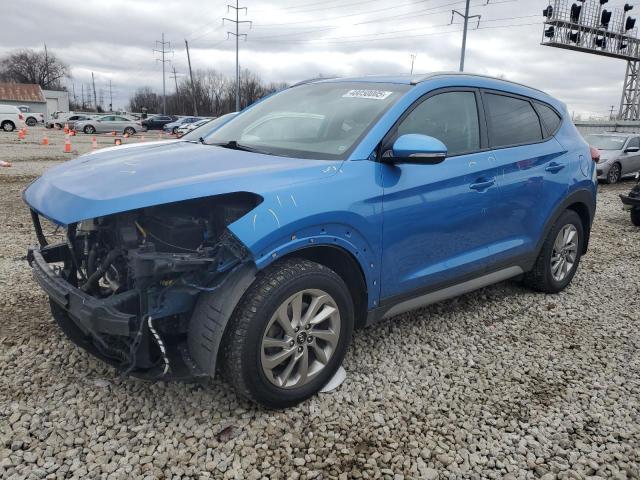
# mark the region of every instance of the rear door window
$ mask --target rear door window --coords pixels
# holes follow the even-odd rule
[[[638,137],[635,137],[631,138],[626,148],[640,148],[640,140]]]
[[[529,101],[519,98],[499,94],[485,93],[484,97],[491,148],[495,148],[540,142],[543,138],[541,124],[539,118]]]

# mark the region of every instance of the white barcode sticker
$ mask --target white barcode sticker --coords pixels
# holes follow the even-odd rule
[[[349,91],[343,95],[343,98],[357,98],[372,99],[381,100],[385,99],[394,92],[389,91],[366,89],[355,89]]]

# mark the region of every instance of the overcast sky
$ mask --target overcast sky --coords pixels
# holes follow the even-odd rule
[[[247,34],[247,41],[240,40],[240,65],[259,74],[265,81],[294,82],[320,74],[335,76],[410,72],[411,54],[415,55],[415,73],[442,70],[457,70],[462,34],[459,16],[450,26],[451,9],[463,10],[465,1],[445,0],[243,0],[239,19],[254,22],[241,25],[240,30]],[[0,56],[16,48],[41,48],[44,44],[70,66],[77,95],[81,84],[88,84],[94,71],[97,89],[103,88],[108,104],[108,83],[111,78],[114,92],[114,107],[126,107],[129,94],[138,87],[148,85],[160,92],[162,87],[161,65],[153,51],[163,32],[173,51],[168,57],[180,77],[188,72],[184,38],[190,41],[193,69],[215,69],[233,76],[235,65],[235,40],[227,38],[227,30],[235,28],[232,24],[222,24],[222,18],[235,16],[234,10],[227,11],[227,2],[215,0],[89,0],[77,1],[25,0],[19,1],[1,0],[3,21],[0,31]],[[625,70],[624,61],[541,46],[542,12],[548,0],[489,0],[471,0],[471,13],[483,16],[477,29],[474,21],[469,32],[465,72],[498,75],[545,90],[568,104],[570,110],[583,115],[607,115],[612,104],[618,109]],[[167,92],[175,91],[174,80],[167,75]],[[611,0],[608,6],[623,6],[624,0]]]

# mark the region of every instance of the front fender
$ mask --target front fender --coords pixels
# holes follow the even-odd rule
[[[316,246],[333,246],[345,250],[358,262],[365,277],[368,293],[368,307],[374,308],[379,300],[382,223],[382,188],[378,179],[378,163],[367,161],[347,162],[332,176],[326,179],[268,193],[260,193],[265,200],[253,210],[228,227],[234,234],[252,253],[257,268],[261,270],[280,258],[301,249]]]

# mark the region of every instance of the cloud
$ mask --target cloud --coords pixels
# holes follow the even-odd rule
[[[250,69],[267,81],[293,82],[319,75],[357,75],[387,73],[407,73],[410,68],[410,54],[416,54],[414,71],[458,70],[462,28],[458,17],[451,26],[451,8],[464,8],[464,0],[399,0],[393,4],[382,0],[293,0],[270,1],[244,0],[247,10],[239,13],[240,20],[250,20],[254,24],[242,24],[240,30],[248,34],[247,40],[239,41],[241,67]],[[125,106],[131,92],[144,84],[160,91],[162,83],[161,67],[153,50],[163,31],[172,48],[169,58],[180,75],[188,73],[183,39],[190,39],[193,68],[198,69],[212,68],[229,75],[235,72],[235,41],[226,37],[233,25],[222,21],[223,17],[233,18],[233,10],[227,12],[226,4],[207,0],[183,0],[178,3],[153,0],[67,1],[30,0],[26,2],[6,2],[3,6],[3,27],[0,31],[0,55],[16,48],[42,48],[44,43],[71,67],[77,93],[81,84],[89,84],[92,71],[96,78],[96,88],[107,90],[110,79],[114,89],[114,105]],[[623,61],[540,46],[542,19],[541,10],[547,1],[519,0],[492,2],[485,6],[483,0],[472,0],[472,13],[482,15],[478,30],[472,21],[468,37],[466,71],[492,75],[498,75],[545,90],[568,104],[570,110],[586,115],[606,115],[610,105],[619,105],[625,65]],[[173,82],[167,77],[169,92]]]

